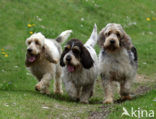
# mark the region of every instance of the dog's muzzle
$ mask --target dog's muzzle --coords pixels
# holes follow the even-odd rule
[[[37,54],[37,55],[32,53],[32,49],[27,49],[27,55],[26,56],[27,60],[26,58],[27,62],[32,63],[33,63],[39,58],[39,54]]]
[[[75,71],[75,67],[71,64],[72,57],[69,55],[66,57],[67,67],[68,72],[74,72]]]
[[[28,48],[27,51],[28,53],[32,53],[32,49],[30,48]]]
[[[113,44],[111,45],[115,44],[115,40],[111,39],[113,40],[110,40],[110,44]]]

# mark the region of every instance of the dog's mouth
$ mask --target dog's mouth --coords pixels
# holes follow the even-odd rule
[[[36,55],[27,53],[27,62],[32,63],[33,63],[38,59],[39,55],[39,54]]]
[[[36,60],[36,56],[30,56],[29,58],[28,56],[28,60],[31,64],[32,63]]]
[[[75,71],[75,67],[73,65],[69,64],[68,63],[67,68],[68,72],[74,72]]]

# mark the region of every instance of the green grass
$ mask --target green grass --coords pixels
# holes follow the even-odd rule
[[[96,23],[99,31],[108,23],[113,22],[120,23],[131,37],[134,45],[135,45],[138,51],[139,59],[139,66],[138,73],[143,74],[155,79],[156,68],[156,32],[155,28],[156,24],[156,6],[155,8],[156,1],[154,0],[147,1],[147,0],[98,0],[54,0],[56,1],[50,0],[34,0],[30,1],[26,0],[0,0],[0,49],[2,49],[0,52],[0,102],[1,106],[0,111],[0,118],[5,119],[9,118],[14,119],[36,119],[57,118],[87,118],[90,111],[98,110],[103,97],[103,92],[101,84],[97,82],[95,96],[91,100],[91,105],[84,105],[70,101],[66,95],[61,96],[53,96],[49,97],[39,94],[34,90],[34,86],[37,82],[31,74],[27,70],[24,64],[26,47],[25,44],[25,39],[30,36],[29,31],[38,32],[42,32],[47,38],[54,38],[64,30],[68,29],[72,29],[74,34],[69,38],[77,38],[85,42],[89,37],[93,27],[93,24]],[[130,105],[138,106],[146,104],[150,106],[151,97],[148,93],[145,97],[146,99],[144,104],[139,102],[143,100],[143,97],[139,98],[135,101],[124,103],[124,106],[130,107]],[[117,110],[116,112],[110,114],[110,117],[117,119],[121,117]],[[26,26],[29,24],[36,24],[31,29]],[[42,109],[42,106],[48,106],[50,109]],[[150,93],[154,97],[156,97],[155,91]],[[3,48],[6,55],[7,52],[8,57],[4,57]],[[96,46],[97,54],[99,51],[98,45]],[[149,17],[150,21],[145,20]],[[84,21],[80,19],[84,17]]]
[[[0,104],[1,104],[0,115],[1,119],[19,119],[40,119],[54,119],[52,118],[68,119],[72,117],[78,117],[82,118],[87,116],[88,114],[88,108],[92,108],[93,107],[92,105],[84,105],[72,102],[57,99],[48,97],[34,92],[32,91],[12,91],[8,92],[4,91],[0,91],[1,95],[3,95],[0,99],[1,99]],[[48,107],[48,109],[44,109],[44,107]],[[94,106],[95,107],[93,108],[97,108],[97,106]]]
[[[108,119],[117,119],[117,117],[120,117],[122,119],[131,119],[136,117],[132,117],[126,116],[125,115],[121,117],[121,115],[123,111],[123,107],[125,107],[128,111],[130,114],[131,116],[131,108],[135,109],[133,110],[139,110],[137,109],[143,110],[147,110],[148,114],[150,110],[156,111],[156,102],[154,101],[156,92],[156,90],[152,90],[154,91],[149,92],[145,95],[141,96],[135,100],[131,101],[128,101],[124,103],[120,104],[116,104],[112,110],[112,114],[111,112],[110,115],[109,114]],[[140,119],[147,119],[146,115],[145,117],[146,114],[144,113],[143,117]],[[138,117],[138,113],[136,112],[137,117]],[[149,113],[148,116],[149,118]]]

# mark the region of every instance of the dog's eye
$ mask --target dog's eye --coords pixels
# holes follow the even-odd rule
[[[75,49],[72,50],[74,54],[79,54],[81,52],[79,50]]]
[[[37,41],[34,42],[36,43],[34,44],[39,45],[39,42]]]
[[[64,48],[64,51],[69,51],[70,49],[70,45],[66,45]]]
[[[119,39],[120,37],[120,33],[118,33],[116,34]]]
[[[110,34],[110,32],[108,32],[108,37]]]
[[[109,36],[111,34],[110,30],[107,34],[106,32],[106,36]]]
[[[64,50],[67,51],[70,49],[66,47],[65,48]]]
[[[29,41],[28,44],[29,46],[31,43],[31,41]]]

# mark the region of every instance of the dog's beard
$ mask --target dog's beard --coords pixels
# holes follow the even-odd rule
[[[117,46],[111,45],[109,45],[103,48],[109,51],[114,51],[119,48],[115,47]]]
[[[26,55],[26,65],[29,66],[36,62],[39,58],[40,55],[38,54],[36,55],[28,53]]]

